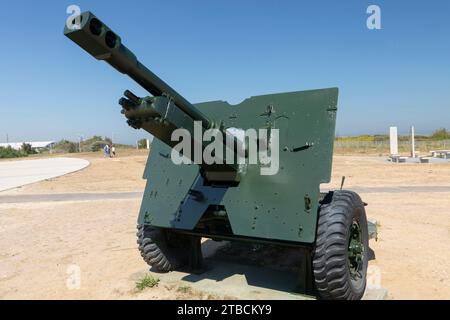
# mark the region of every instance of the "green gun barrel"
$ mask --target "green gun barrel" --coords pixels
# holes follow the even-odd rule
[[[64,31],[65,35],[98,60],[103,60],[112,66],[120,72],[129,76],[154,96],[168,95],[178,107],[195,121],[201,121],[204,128],[210,128],[213,124],[206,116],[197,109],[188,101],[152,72],[142,64],[128,48],[122,44],[121,38],[89,11],[88,11],[83,13],[78,17],[74,18],[71,25],[66,25]]]

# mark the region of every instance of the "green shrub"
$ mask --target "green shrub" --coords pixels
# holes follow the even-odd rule
[[[16,150],[12,148],[10,146],[6,147],[0,147],[0,158],[10,158],[27,157],[25,156],[29,155],[21,150]]]
[[[152,288],[158,285],[159,281],[161,281],[157,278],[154,278],[154,277],[148,274],[146,274],[140,279],[136,282],[136,286],[137,290],[142,291],[147,288]]]
[[[147,139],[142,139],[138,140],[138,149],[146,149],[147,147]]]
[[[450,132],[445,129],[444,127],[433,132],[432,136],[431,134],[431,139],[434,140],[443,140],[450,139]]]
[[[36,154],[37,152],[32,148],[31,144],[23,143],[21,147],[21,151],[24,153],[28,155],[31,154]]]
[[[95,152],[99,151],[100,150],[108,143],[104,141],[96,141],[92,143],[90,147],[90,151]]]
[[[69,153],[74,153],[78,151],[78,146],[76,143],[66,140],[62,140],[58,142],[57,142],[53,148],[54,152]]]

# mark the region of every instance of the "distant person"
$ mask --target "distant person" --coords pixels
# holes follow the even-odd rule
[[[111,149],[111,156],[114,157],[116,156],[116,150],[114,146],[112,146]]]
[[[110,157],[110,146],[107,144],[106,143],[103,149],[104,149],[104,157]]]

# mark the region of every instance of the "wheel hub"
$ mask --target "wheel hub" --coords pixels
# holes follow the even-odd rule
[[[351,279],[355,281],[362,278],[362,271],[364,259],[364,253],[365,249],[362,240],[362,235],[361,228],[357,220],[353,220],[352,224],[350,228],[350,236],[348,248],[348,261]]]

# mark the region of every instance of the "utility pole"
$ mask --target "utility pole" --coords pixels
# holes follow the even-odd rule
[[[79,135],[79,139],[78,144],[79,153],[81,153],[81,144],[83,137],[82,135]]]
[[[9,143],[9,137],[7,133],[6,136],[6,143]]]
[[[411,126],[410,132],[411,138],[411,157],[414,158],[416,157],[415,146],[415,131],[414,126]]]

